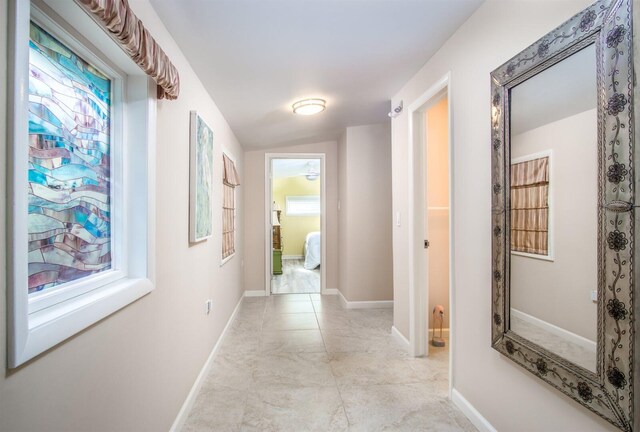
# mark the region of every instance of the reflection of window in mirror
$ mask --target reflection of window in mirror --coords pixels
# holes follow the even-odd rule
[[[549,260],[553,261],[553,252],[551,190],[551,176],[552,150],[544,151],[512,159],[511,167],[511,253],[527,257]]]

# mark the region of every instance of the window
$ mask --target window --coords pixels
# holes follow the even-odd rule
[[[223,153],[223,212],[222,235],[222,256],[223,264],[235,254],[236,209],[236,188],[239,184],[239,177],[233,160],[225,153]]]
[[[92,276],[112,270],[112,239],[111,235],[112,195],[112,141],[113,103],[112,80],[96,66],[90,64],[72,50],[32,21],[30,25],[29,56],[29,127],[28,184],[28,291],[31,298],[36,298]]]
[[[529,257],[549,260],[553,260],[552,248],[552,220],[550,176],[551,166],[551,151],[547,151],[512,160],[511,168],[511,249],[512,253]]]
[[[321,212],[320,199],[320,195],[315,195],[311,196],[286,196],[286,216],[320,216]]]
[[[95,46],[120,53],[120,49],[75,3],[59,2],[55,12],[59,15],[55,20],[27,1],[14,16],[10,64],[13,69],[10,102],[11,121],[9,130],[11,186],[8,192],[13,206],[9,215],[11,264],[8,291],[10,313],[9,330],[9,367],[16,367],[153,290],[154,197],[153,193],[155,113],[156,87],[140,69],[140,75],[123,73],[127,66],[122,58],[96,51]],[[68,22],[96,30],[80,35]],[[137,102],[128,104],[128,96]],[[125,111],[128,122],[122,122]]]

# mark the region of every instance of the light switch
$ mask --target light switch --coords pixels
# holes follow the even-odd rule
[[[401,226],[401,216],[400,212],[396,212],[396,226],[399,227]]]
[[[593,291],[591,291],[591,299],[593,302],[597,302],[597,291],[595,290]]]

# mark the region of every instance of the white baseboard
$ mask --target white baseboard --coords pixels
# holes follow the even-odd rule
[[[322,291],[322,295],[338,295],[339,292],[338,289],[334,288],[327,288]]]
[[[245,297],[241,297],[236,306],[227,323],[195,381],[188,395],[170,429],[170,432],[178,432],[182,429],[195,402],[195,400],[201,388],[203,383],[207,376],[222,343],[230,327],[238,312],[244,298]]]
[[[408,339],[394,326],[392,326],[391,332],[394,339],[408,352],[409,352],[410,348],[410,343]]]
[[[480,432],[498,432],[483,415],[465,398],[454,388],[451,393],[451,397],[452,401],[463,413]]]
[[[540,319],[516,309],[511,308],[511,314],[512,316],[544,330],[549,333],[557,336],[569,342],[584,348],[594,353],[598,352],[596,342],[590,340]]]
[[[394,303],[393,300],[385,301],[348,301],[340,291],[338,290],[339,299],[342,306],[347,309],[367,309],[388,308],[392,308]]]
[[[266,296],[266,294],[264,290],[245,290],[244,293],[244,297],[259,297]]]
[[[282,260],[300,260],[304,259],[304,256],[302,255],[282,255]]]

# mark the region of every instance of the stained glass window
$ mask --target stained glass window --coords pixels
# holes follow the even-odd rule
[[[111,145],[110,141],[111,113],[111,80],[51,35],[32,22],[30,28],[29,57],[29,140],[28,192],[29,293],[34,293],[111,269]]]

